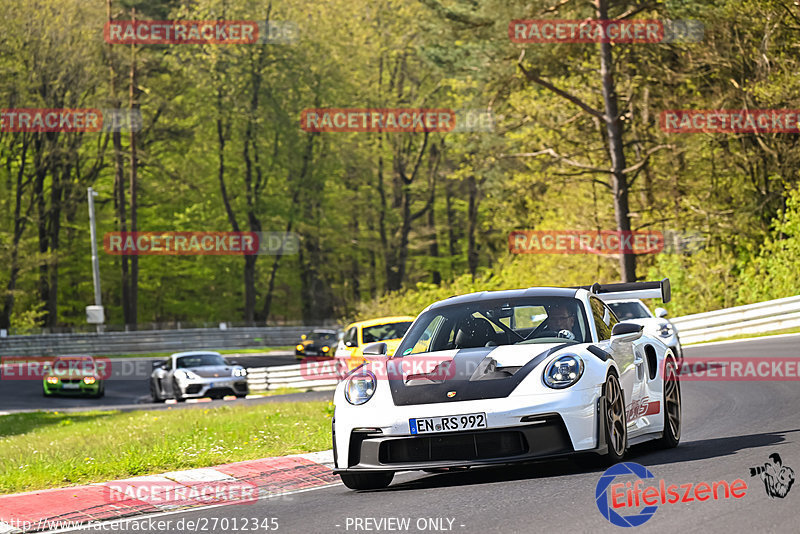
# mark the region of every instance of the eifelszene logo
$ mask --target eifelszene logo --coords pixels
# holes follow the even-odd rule
[[[623,527],[638,526],[648,521],[656,512],[659,504],[689,503],[699,501],[730,499],[741,499],[746,495],[747,483],[741,479],[737,479],[730,483],[725,481],[672,484],[667,485],[664,479],[656,479],[648,469],[638,463],[626,462],[614,465],[604,472],[601,476],[596,487],[595,497],[598,508],[603,516],[612,524]],[[658,485],[644,486],[646,480],[651,480]],[[615,480],[633,477],[636,480],[619,481]],[[624,514],[629,509],[634,513]]]
[[[759,476],[764,483],[767,495],[771,498],[784,498],[788,493],[795,479],[794,471],[790,467],[782,465],[782,461],[779,453],[774,453],[769,456],[771,462],[767,462],[762,466],[750,467],[750,477]]]

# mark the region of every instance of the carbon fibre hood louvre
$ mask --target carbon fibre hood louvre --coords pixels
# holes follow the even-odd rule
[[[460,350],[450,362],[455,368],[446,373],[447,378],[443,379],[433,373],[429,375],[414,375],[405,380],[399,377],[389,379],[390,390],[395,406],[403,406],[508,397],[527,375],[545,359],[555,352],[571,345],[566,343],[546,350],[529,360],[525,365],[505,370],[495,368],[496,364],[489,354],[498,347],[485,347]]]

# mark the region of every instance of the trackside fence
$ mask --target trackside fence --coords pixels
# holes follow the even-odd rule
[[[733,307],[714,311],[682,316],[670,320],[678,330],[682,344],[695,343],[744,334],[768,333],[786,329],[800,327],[800,295],[748,305]]]

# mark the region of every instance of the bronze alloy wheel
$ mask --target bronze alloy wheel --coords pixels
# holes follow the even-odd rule
[[[664,369],[664,430],[663,435],[660,441],[661,446],[667,448],[677,447],[681,434],[681,397],[680,384],[674,362],[671,360],[667,360]]]
[[[611,460],[618,460],[623,457],[627,446],[627,429],[624,398],[618,379],[613,374],[608,377],[605,388],[606,410],[606,421],[608,454]]]

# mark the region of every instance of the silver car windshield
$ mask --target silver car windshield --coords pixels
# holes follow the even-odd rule
[[[609,302],[608,304],[614,313],[621,322],[630,319],[650,318],[650,315],[642,303],[638,302]]]
[[[591,336],[582,304],[578,299],[563,297],[539,297],[498,301],[479,301],[471,304],[448,306],[427,311],[417,321],[402,343],[396,354],[404,356],[414,354],[446,350],[507,345],[546,343],[587,343]]]
[[[202,354],[182,356],[177,359],[177,368],[187,368],[207,366],[223,366],[227,365],[224,359],[219,354],[212,354]]]

